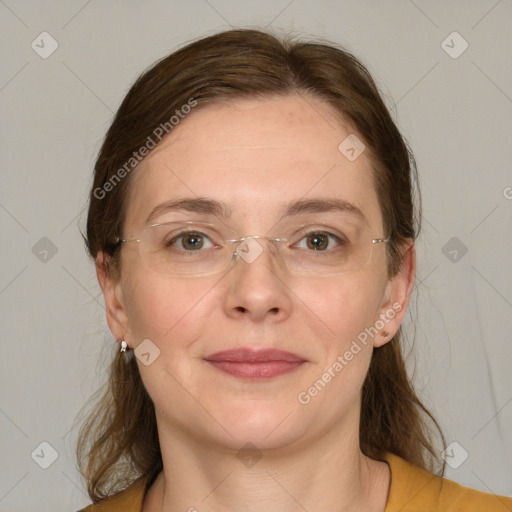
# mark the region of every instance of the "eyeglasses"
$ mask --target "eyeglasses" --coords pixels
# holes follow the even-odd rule
[[[116,238],[115,243],[131,244],[136,243],[142,264],[158,272],[176,276],[204,276],[224,271],[241,259],[250,265],[265,252],[277,256],[278,260],[289,272],[304,275],[331,275],[360,270],[367,266],[371,260],[374,246],[389,242],[389,238],[373,238],[370,230],[367,226],[347,221],[337,221],[330,223],[317,223],[311,224],[293,223],[280,228],[278,237],[253,235],[240,238],[233,229],[221,224],[190,221],[182,221],[147,225],[143,230],[140,237],[131,239]]]

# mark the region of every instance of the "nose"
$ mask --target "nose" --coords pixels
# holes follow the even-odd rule
[[[234,267],[230,270],[229,285],[224,301],[224,307],[227,315],[236,318],[245,317],[257,321],[264,321],[268,318],[274,321],[283,321],[290,315],[292,306],[291,291],[286,282],[286,272],[279,257],[277,249],[270,240],[257,239],[260,237],[253,236],[245,238],[235,249],[233,259]]]

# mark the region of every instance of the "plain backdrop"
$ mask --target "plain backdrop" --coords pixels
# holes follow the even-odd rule
[[[368,66],[417,158],[424,203],[424,226],[418,245],[418,280],[407,324],[417,316],[414,352],[407,360],[419,393],[438,418],[450,447],[446,477],[483,491],[512,496],[512,241],[512,66],[512,2],[508,0],[443,1],[273,0],[102,1],[96,0],[50,1],[0,0],[2,64],[0,73],[1,155],[0,217],[2,242],[0,277],[1,343],[0,437],[1,447],[0,511],[72,512],[89,502],[76,469],[74,451],[77,429],[73,419],[101,380],[116,346],[106,326],[99,287],[80,235],[95,156],[114,113],[130,85],[147,66],[188,41],[232,27],[263,27],[310,37],[322,37],[344,45]]]

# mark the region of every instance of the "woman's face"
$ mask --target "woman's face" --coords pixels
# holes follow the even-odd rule
[[[398,328],[405,312],[412,277],[400,274],[390,282],[386,276],[385,244],[375,244],[368,266],[346,273],[290,272],[276,252],[274,242],[252,239],[250,251],[259,250],[257,259],[241,258],[223,271],[201,276],[177,275],[143,265],[138,243],[123,244],[121,251],[121,276],[117,282],[100,275],[107,305],[109,325],[116,339],[125,339],[131,349],[142,343],[137,362],[145,386],[154,403],[160,428],[194,437],[201,442],[237,449],[249,442],[260,448],[296,446],[330,431],[357,434],[361,391],[373,348],[388,341]],[[159,205],[184,199],[205,200],[189,204],[189,209],[160,209],[150,223],[191,220],[231,226],[239,237],[268,234],[295,223],[362,226],[362,217],[353,211],[334,209],[325,212],[314,200],[344,200],[360,210],[375,239],[384,237],[383,224],[366,152],[355,159],[342,143],[352,132],[338,121],[330,107],[316,98],[293,96],[264,99],[247,99],[200,107],[181,122],[155,151],[141,163],[132,180],[123,235],[126,239],[139,238],[148,215]],[[229,215],[225,217],[210,213],[204,201],[219,202]],[[298,201],[311,203],[298,215],[296,211],[281,219],[284,210]],[[278,353],[259,352],[271,348],[295,355],[291,362]],[[301,251],[315,251],[308,243],[316,240],[314,236],[299,243]],[[246,359],[257,352],[264,361],[251,362]]]

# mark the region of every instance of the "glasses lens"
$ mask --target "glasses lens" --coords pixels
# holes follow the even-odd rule
[[[280,251],[290,272],[295,272],[300,274],[319,275],[337,274],[354,271],[364,268],[370,262],[373,246],[371,232],[366,226],[357,226],[352,223],[343,223],[337,222],[321,225],[316,224],[304,226],[300,229],[289,235],[288,242],[281,245]]]
[[[232,248],[222,240],[234,235],[231,230],[226,230],[225,226],[217,227],[209,223],[189,222],[171,222],[152,225],[145,228],[142,241],[140,245],[141,255],[148,267],[158,272],[176,275],[203,275],[217,272],[225,267],[225,263],[231,255]]]

